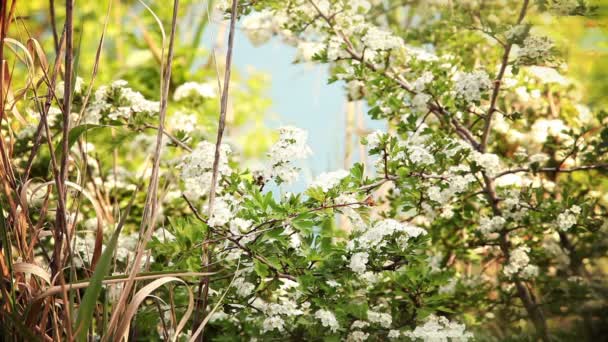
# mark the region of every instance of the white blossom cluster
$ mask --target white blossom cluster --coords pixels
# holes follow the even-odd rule
[[[364,331],[355,330],[357,331],[352,331],[347,337],[346,341],[349,342],[361,342],[366,341],[369,337],[369,333],[363,332]]]
[[[214,205],[213,210],[208,220],[208,224],[211,226],[222,226],[226,224],[232,220],[238,208],[239,202],[235,197],[228,194],[216,198]]]
[[[520,25],[515,25],[508,29],[505,33],[505,35],[508,41],[516,41],[523,38],[527,33],[528,29],[528,26],[524,24],[518,24]]]
[[[429,199],[440,204],[445,204],[451,201],[453,197],[468,190],[470,184],[476,182],[476,178],[465,165],[461,166],[453,166],[440,175],[443,181],[434,185],[428,187],[427,191],[427,195]]]
[[[560,231],[567,231],[571,228],[577,223],[578,217],[577,217],[582,211],[580,207],[575,204],[568,209],[558,215],[557,220],[557,225]]]
[[[281,279],[282,283],[274,293],[276,296],[276,302],[267,302],[258,297],[254,299],[251,305],[265,315],[264,321],[262,323],[262,332],[272,331],[273,330],[284,331],[286,322],[285,319],[296,317],[308,312],[311,302],[305,301],[299,304],[297,300],[301,294],[297,289],[299,285],[297,282],[286,279]]]
[[[491,218],[485,217],[480,218],[479,230],[484,236],[491,233],[496,232],[503,228],[506,222],[504,218],[500,216],[495,216]]]
[[[489,90],[492,86],[492,82],[486,72],[480,70],[469,73],[459,72],[454,75],[454,93],[457,98],[461,98],[468,102],[476,102],[480,100],[483,94]]]
[[[550,67],[540,66],[529,66],[524,70],[542,84],[556,84],[564,86],[570,85],[570,80],[562,75],[555,69]]]
[[[471,157],[475,163],[483,169],[484,169],[486,173],[490,176],[492,176],[500,172],[501,167],[500,166],[500,160],[497,154],[489,153],[480,153],[474,150]]]
[[[173,99],[176,101],[181,101],[185,99],[192,98],[212,98],[216,97],[216,92],[217,84],[215,85],[211,82],[204,83],[192,82],[185,82],[176,88],[173,95]]]
[[[434,157],[430,150],[429,138],[416,132],[409,137],[405,140],[399,141],[399,147],[403,148],[407,154],[407,158],[414,164],[423,166],[432,164],[436,161]],[[398,153],[396,158],[402,158],[404,157],[403,153]]]
[[[399,233],[402,247],[405,248],[407,242],[410,238],[414,238],[427,233],[424,229],[415,226],[408,223],[402,223],[393,219],[385,219],[378,222],[366,230],[358,237],[349,241],[347,247],[352,250],[357,246],[362,249],[369,250],[378,250],[384,247],[389,242],[386,238]]]
[[[513,250],[510,255],[508,262],[508,264],[503,267],[503,273],[508,277],[512,277],[518,274],[521,278],[529,278],[538,275],[538,267],[534,265],[530,264],[530,259],[528,255],[530,248],[526,246],[520,246]]]
[[[296,180],[300,169],[293,164],[294,160],[304,159],[313,153],[307,144],[308,134],[305,130],[290,126],[286,126],[279,129],[280,136],[278,141],[269,150],[268,155],[271,161],[271,165],[267,173],[267,178],[272,178],[281,183],[290,183]]]
[[[366,140],[367,141],[367,145],[370,149],[374,149],[380,147],[380,143],[382,136],[386,134],[379,130],[376,130],[371,133],[367,135]]]
[[[348,171],[342,169],[331,172],[321,173],[311,184],[311,188],[317,187],[322,188],[323,192],[327,192],[339,184],[345,178],[349,175]]]
[[[295,58],[296,62],[308,62],[312,61],[314,56],[319,53],[325,48],[324,44],[317,42],[300,41],[297,45],[296,57]]]
[[[97,124],[102,117],[107,117],[111,120],[117,120],[121,119],[128,120],[133,114],[142,113],[146,115],[151,115],[158,112],[160,108],[160,103],[155,101],[149,101],[140,93],[128,87],[126,81],[122,80],[113,81],[110,86],[102,86],[97,89],[94,100],[86,111],[83,119],[83,123]]]
[[[556,0],[549,3],[549,10],[554,13],[558,15],[563,15],[565,16],[570,15],[576,10],[579,5],[579,0]]]
[[[249,282],[248,282],[243,278],[237,278],[233,281],[232,286],[234,287],[236,292],[238,296],[243,297],[247,297],[252,294],[255,288],[255,285]]]
[[[236,217],[230,221],[230,232],[233,236],[237,237],[241,237],[240,242],[241,244],[246,245],[255,239],[255,235],[251,234],[247,235],[250,231],[252,227],[253,221],[240,218]]]
[[[437,342],[460,341],[467,341],[473,338],[472,334],[466,331],[466,325],[451,321],[442,316],[430,315],[424,324],[424,325],[416,327],[413,331],[404,333],[404,335],[414,340],[421,340],[427,342]]]
[[[390,327],[392,323],[392,317],[390,314],[386,313],[379,312],[371,310],[368,310],[367,315],[368,319],[371,323],[375,323],[378,324],[384,328],[390,328]]]
[[[315,312],[315,318],[316,318],[321,321],[322,326],[329,328],[332,332],[336,332],[339,328],[339,323],[336,318],[334,314],[330,311],[322,309],[319,309],[319,310]]]
[[[213,166],[215,155],[215,145],[207,141],[201,141],[192,152],[184,157],[178,166],[181,170],[181,176],[185,186],[184,194],[191,199],[198,199],[208,194],[210,190],[212,177]],[[233,172],[228,164],[228,156],[231,152],[230,146],[223,144],[220,148],[220,155],[218,169],[218,185],[217,190],[221,189],[219,180],[222,175],[229,175]]]
[[[259,46],[269,41],[272,37],[274,33],[274,30],[277,24],[275,21],[276,15],[268,10],[262,10],[264,11],[254,12],[242,20],[242,27],[245,33],[254,46]]]
[[[370,26],[364,36],[363,35],[362,42],[370,49],[376,51],[397,49],[403,46],[403,40],[399,37],[394,36],[392,33],[385,31],[374,26]]]
[[[560,119],[550,119],[540,118],[534,122],[531,128],[530,134],[533,141],[539,144],[545,143],[549,137],[553,137],[561,139],[567,139],[571,138],[564,132],[568,130],[568,126]]]
[[[549,38],[530,35],[524,40],[523,45],[518,52],[517,59],[525,62],[532,61],[543,61],[547,59],[551,55],[553,47],[553,42]]]
[[[169,116],[168,123],[171,128],[177,131],[181,131],[186,133],[190,133],[196,130],[197,119],[195,114],[189,114],[179,111],[178,111]]]
[[[366,270],[367,265],[369,257],[369,253],[365,252],[357,252],[352,255],[350,261],[349,267],[353,272],[361,274],[365,272]]]
[[[263,322],[263,326],[262,330],[263,332],[275,330],[283,331],[285,323],[284,318],[296,317],[304,314],[304,310],[309,306],[309,302],[304,302],[299,309],[297,302],[292,299],[285,297],[281,297],[277,303],[266,303],[258,298],[251,304],[263,312],[267,316]]]

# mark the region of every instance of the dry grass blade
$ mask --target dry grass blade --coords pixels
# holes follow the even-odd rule
[[[238,265],[237,263],[237,268],[231,281],[226,289],[216,304],[213,308],[201,323],[194,333],[192,335],[189,342],[195,342],[200,334],[202,340],[202,334],[206,325],[216,311],[219,307],[232,286],[232,285],[238,274],[238,271],[240,267],[240,259]]]
[[[174,272],[172,273],[168,273],[144,275],[137,275],[134,280],[141,281],[157,279],[161,277],[197,277],[213,275],[217,273],[197,272]],[[39,295],[34,300],[36,301],[61,293],[62,289],[62,286],[51,286],[46,291]],[[111,279],[106,279],[102,281],[102,285],[109,285],[123,283],[129,279],[127,275],[120,277],[111,277]],[[83,281],[75,283],[68,284],[70,290],[87,288],[92,283],[89,281]]]
[[[25,263],[17,263],[13,264],[13,271],[16,273],[23,273],[32,274],[37,276],[43,280],[49,285],[51,284],[51,278],[50,274],[39,266],[29,263]]]
[[[228,49],[226,54],[226,58],[223,89],[221,93],[220,111],[214,157],[209,195],[208,214],[209,218],[213,215],[214,205],[216,194],[221,147],[225,126],[228,103],[229,88],[230,84],[233,50],[234,46],[235,28],[238,15],[238,0],[233,0],[231,8],[230,30],[228,41]],[[208,278],[201,281],[199,285],[199,297],[204,297],[198,301],[203,303],[197,307],[193,324],[197,324],[199,310],[204,313],[206,309],[209,284]],[[211,259],[210,246],[205,242],[203,249],[203,261],[204,267],[208,269]],[[201,333],[204,328],[204,324],[200,324]],[[207,239],[210,239],[208,234]]]
[[[173,277],[163,277],[152,282],[144,287],[135,294],[132,301],[128,306],[125,312],[125,316],[120,326],[118,327],[116,337],[121,340],[127,333],[130,323],[142,302],[153,292],[160,287],[171,282],[178,282],[184,284],[188,292],[189,299],[187,308],[178,324],[177,325],[172,340],[176,341],[180,333],[183,329],[191,315],[194,307],[194,300],[192,292],[186,282],[185,282],[179,278]]]
[[[154,162],[143,215],[139,234],[143,233],[132,265],[129,278],[125,285],[115,306],[110,321],[108,328],[108,333],[103,340],[106,341],[109,335],[111,336],[118,324],[118,321],[125,306],[129,294],[134,285],[136,273],[139,269],[147,241],[150,239],[156,223],[157,215],[157,195],[161,153],[164,128],[164,123],[166,114],[170,81],[176,30],[177,24],[177,15],[179,4],[179,0],[174,0],[173,13],[169,45],[166,63],[161,66],[161,89],[159,119],[159,125],[154,155]],[[156,19],[163,34],[163,40],[162,44],[164,53],[165,39],[164,31],[162,28],[162,24],[158,18],[149,7],[144,5]]]
[[[110,16],[113,0],[109,0],[108,6],[105,17],[101,36],[96,52],[95,59],[91,76],[87,90],[85,95],[83,101],[79,115],[79,121],[83,118],[84,112],[87,108],[88,101],[92,92],[93,85],[98,72],[99,62],[101,57],[101,53],[105,39],[108,23]]]

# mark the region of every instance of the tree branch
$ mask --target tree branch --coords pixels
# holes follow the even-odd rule
[[[502,81],[504,74],[508,65],[508,59],[513,44],[508,42],[505,47],[500,68],[494,82],[494,88],[491,97],[490,106],[487,114],[479,149],[480,152],[485,152],[487,146],[491,125],[493,115],[496,110],[496,107]],[[526,14],[529,2],[529,0],[524,0],[517,22],[517,25],[521,24]]]

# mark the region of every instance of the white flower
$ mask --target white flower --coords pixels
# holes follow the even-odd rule
[[[250,295],[253,291],[255,289],[255,285],[246,281],[242,278],[238,278],[236,279],[235,279],[232,286],[234,287],[238,296],[242,297],[246,297]]]
[[[263,325],[262,330],[264,332],[272,331],[273,330],[283,331],[285,322],[284,321],[280,316],[270,316],[263,321]]]
[[[539,271],[538,266],[528,264],[530,265],[527,265],[521,270],[520,275],[523,278],[527,278],[527,279],[538,276]]]
[[[181,170],[181,176],[185,185],[185,189],[184,193],[188,198],[197,199],[208,194],[211,185],[212,175],[212,171],[215,155],[215,145],[206,141],[199,143],[193,151],[182,159],[178,166]],[[228,156],[231,151],[228,145],[223,144],[220,148],[220,154],[218,172],[219,176],[226,175],[230,175],[232,171],[228,164]],[[217,192],[221,189],[218,181]]]
[[[351,7],[354,11],[358,11],[360,10],[365,13],[365,12],[369,11],[372,5],[371,5],[369,1],[365,0],[350,0],[349,3]]]
[[[85,116],[85,121],[89,123],[97,123],[103,114],[112,120],[129,119],[132,114],[141,113],[151,115],[158,112],[160,108],[160,103],[155,101],[150,101],[144,98],[142,94],[127,87],[127,82],[123,80],[113,81],[110,86],[100,86],[95,93],[95,98],[88,110]]]
[[[413,339],[421,339],[426,342],[446,342],[450,340],[453,341],[466,341],[473,338],[472,334],[465,331],[466,327],[462,324],[456,322],[452,322],[443,316],[439,317],[432,315],[430,315],[424,325],[416,327],[415,331],[403,333],[406,336]]]
[[[384,134],[383,132],[379,130],[375,130],[375,131],[366,136],[367,144],[371,150],[372,149],[380,147],[380,142],[381,138]]]
[[[428,111],[428,104],[429,100],[433,97],[425,93],[417,93],[412,100],[412,105],[415,111],[419,113],[424,113]]]
[[[498,231],[499,230],[503,228],[506,222],[506,221],[503,217],[499,216],[495,216],[490,219],[486,217],[482,217],[480,220],[480,224],[479,229],[482,234],[487,234]]]
[[[234,218],[230,223],[230,230],[233,235],[240,235],[240,234],[249,232],[250,229],[253,223],[253,221],[240,218]]]
[[[563,132],[568,129],[564,122],[559,119],[546,119],[542,118],[535,121],[531,128],[531,132],[532,140],[537,143],[542,143],[546,142],[549,136],[556,137],[563,137]]]
[[[455,278],[451,278],[449,282],[446,284],[439,287],[438,292],[440,294],[452,294],[454,293],[456,289],[456,285],[458,284],[458,280]]]
[[[351,325],[351,329],[363,329],[369,326],[370,325],[368,322],[359,320],[357,320]]]
[[[425,90],[427,84],[431,82],[434,78],[433,72],[425,71],[419,78],[415,80],[412,84],[413,89],[417,92],[421,92]]]
[[[205,83],[190,82],[186,82],[176,88],[173,95],[173,99],[176,101],[180,101],[184,99],[197,97],[204,98],[212,98],[216,96],[216,89],[217,85],[215,85],[211,82]]]
[[[338,185],[341,181],[343,179],[349,175],[349,172],[345,170],[337,170],[337,171],[322,173],[312,182],[311,187],[319,187],[325,192],[326,192]]]
[[[526,37],[523,43],[523,46],[519,49],[518,54],[518,59],[526,61],[534,61],[539,60],[541,61],[546,59],[550,56],[553,46],[553,42],[549,38],[545,37],[539,37],[531,35]]]
[[[208,220],[208,224],[215,227],[222,226],[229,222],[234,216],[233,209],[235,203],[235,199],[229,195],[225,195],[217,198],[216,197],[212,213]]]
[[[558,215],[557,220],[557,224],[558,228],[562,231],[567,231],[577,223],[577,217],[576,215],[580,214],[581,210],[582,209],[578,206],[575,205]]]
[[[521,39],[526,33],[527,29],[527,25],[523,24],[519,24],[521,25],[515,25],[505,32],[505,35],[508,41],[512,41],[516,39]]]
[[[333,36],[328,40],[327,51],[327,57],[329,61],[335,61],[339,59],[346,58],[350,56],[349,54],[343,47],[344,42],[338,37]]]
[[[436,61],[439,59],[436,54],[433,53],[433,52],[423,48],[414,46],[406,45],[405,48],[408,55],[420,61],[431,62]]]
[[[273,20],[274,14],[268,10],[263,10],[258,12],[254,12],[247,16],[242,22],[243,29],[248,38],[254,46],[258,46],[264,44],[272,38],[274,25]]]
[[[323,44],[316,42],[310,42],[300,41],[297,46],[297,50],[295,60],[298,61],[308,62],[312,61],[313,57],[323,49]]]
[[[402,333],[398,330],[390,330],[388,334],[388,338],[393,339],[399,338],[401,334]]]
[[[412,145],[405,145],[408,152],[408,156],[411,162],[415,164],[422,165],[429,165],[435,163],[435,159],[433,155],[429,152],[425,146],[421,145],[416,145],[410,144]]]
[[[347,83],[347,87],[349,98],[352,100],[356,100],[361,98],[363,94],[363,91],[365,87],[365,83],[363,81],[357,80],[352,80]]]
[[[571,82],[567,78],[561,75],[558,71],[553,68],[540,66],[530,66],[525,70],[537,79],[540,83],[545,84],[549,84],[553,83],[561,85],[567,85]]]
[[[534,272],[534,267],[530,268],[526,268],[529,266],[530,259],[528,255],[530,248],[526,246],[520,246],[512,251],[509,259],[508,264],[503,267],[503,272],[506,276],[511,277],[521,271],[520,276],[524,277],[528,276]]]
[[[368,262],[369,254],[366,252],[359,252],[352,255],[351,258],[350,262],[349,267],[353,272],[358,273],[360,274],[365,272],[366,270],[366,266]]]
[[[558,0],[556,1],[549,2],[549,10],[554,13],[558,15],[566,15],[564,16],[570,15],[576,10],[579,5],[579,0]]]
[[[178,111],[177,111],[168,119],[169,126],[176,130],[182,131],[186,133],[191,133],[196,129],[197,121],[196,115],[192,114],[188,114]]]
[[[372,227],[366,231],[357,239],[356,239],[360,247],[369,249],[382,247],[386,244],[385,237],[398,233],[403,233],[404,241],[405,244],[409,238],[427,234],[425,230],[407,223],[404,224],[392,219],[385,219],[378,222]]]
[[[342,286],[337,281],[333,280],[328,280],[327,279],[326,284],[329,286],[333,288],[336,288]]]
[[[268,178],[273,178],[279,182],[290,183],[294,181],[298,175],[299,169],[292,164],[293,161],[306,158],[312,153],[307,143],[308,133],[304,130],[290,126],[286,126],[279,129],[280,136],[279,140],[269,150],[268,155],[271,160],[271,165],[267,173]]]
[[[474,160],[476,164],[482,168],[491,176],[497,174],[500,170],[500,161],[499,157],[495,154],[489,153],[481,153],[474,151],[472,155],[472,159]]]
[[[392,317],[390,314],[386,313],[377,312],[370,310],[368,310],[367,315],[369,321],[373,323],[376,323],[385,328],[389,328],[391,326],[392,322]]]
[[[339,328],[339,324],[335,316],[332,312],[323,309],[319,309],[319,310],[315,312],[315,318],[319,319],[324,327],[329,327],[332,332],[336,332]]]
[[[396,49],[403,46],[403,40],[399,37],[394,36],[392,33],[382,30],[374,26],[370,26],[367,31],[365,35],[363,36],[362,41],[368,48],[374,51],[383,50],[387,50]]]
[[[175,236],[170,232],[166,229],[161,227],[156,230],[153,234],[154,238],[155,237],[162,242],[170,241],[174,241],[175,240]]]
[[[362,342],[367,340],[369,336],[369,333],[367,333],[360,331],[352,331],[347,337],[347,342]]]
[[[529,162],[530,164],[537,163],[542,164],[549,160],[551,158],[545,153],[536,153],[538,154],[531,155],[529,158]]]
[[[492,83],[485,71],[475,71],[471,73],[458,72],[454,77],[454,92],[456,96],[463,99],[468,102],[472,102],[479,101],[483,93],[484,93],[492,87]]]

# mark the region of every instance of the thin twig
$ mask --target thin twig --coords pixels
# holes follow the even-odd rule
[[[214,204],[216,196],[216,192],[221,151],[221,146],[225,125],[228,103],[229,89],[231,73],[236,21],[238,17],[238,0],[232,0],[231,12],[230,27],[226,57],[223,88],[221,95],[220,111],[213,166],[209,197],[208,212],[210,218],[213,214]],[[207,305],[209,288],[209,278],[205,277],[199,285],[199,296],[198,301],[200,304],[202,295],[202,305],[196,307],[194,315],[194,326],[199,325],[198,318],[199,312],[204,313]],[[211,261],[210,246],[206,242],[203,246],[203,253],[202,262],[207,271]],[[201,325],[200,337],[198,338],[202,341],[204,334],[204,325]],[[206,240],[209,240],[211,234],[207,234]]]
[[[485,152],[487,146],[493,115],[496,110],[496,107],[502,81],[504,75],[509,62],[509,57],[513,44],[509,42],[505,47],[500,68],[494,82],[494,86],[490,102],[490,106],[488,110],[481,140],[479,147],[480,152]],[[529,0],[524,0],[517,22],[517,25],[521,24],[526,14],[528,6]]]
[[[164,66],[161,82],[161,92],[159,116],[159,126],[154,156],[154,161],[150,183],[148,189],[148,195],[141,228],[146,228],[137,250],[130,273],[129,279],[125,284],[108,325],[108,332],[104,337],[104,341],[110,338],[117,326],[121,310],[124,306],[131,290],[134,284],[136,274],[140,267],[141,261],[147,242],[150,238],[156,224],[158,199],[157,198],[159,173],[165,117],[166,117],[168,95],[171,76],[177,20],[177,16],[179,4],[179,0],[174,0],[172,21],[168,52],[166,62]]]
[[[500,173],[493,178],[496,179],[504,176],[509,174],[525,172],[541,172],[545,173],[549,172],[564,173],[570,173],[579,171],[596,170],[604,170],[604,169],[608,170],[608,164],[596,164],[592,165],[586,165],[569,168],[550,167],[546,167],[537,169],[527,168],[519,168],[507,170]]]

